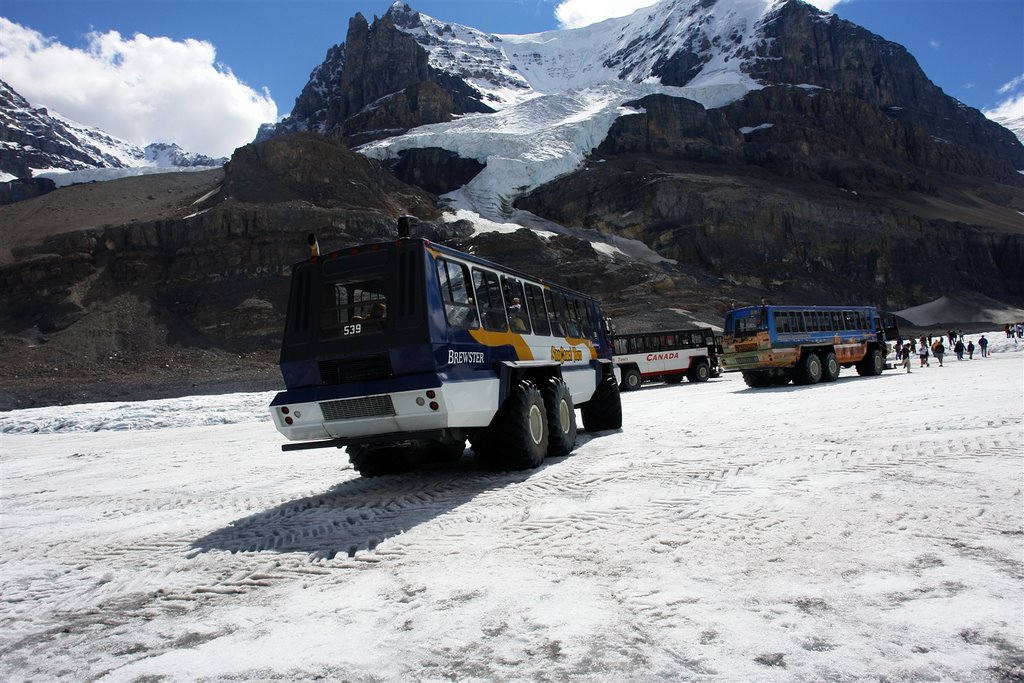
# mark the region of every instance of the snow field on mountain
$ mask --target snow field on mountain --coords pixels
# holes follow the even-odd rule
[[[487,166],[462,189],[444,196],[453,208],[473,210],[490,220],[500,220],[508,214],[511,201],[517,196],[575,170],[604,139],[618,116],[638,113],[622,105],[650,94],[663,93],[694,100],[709,108],[720,106],[739,97],[747,88],[741,85],[694,88],[672,88],[655,84],[613,82],[586,89],[540,96],[491,114],[467,115],[451,122],[418,127],[400,136],[367,144],[357,150],[369,157],[377,159],[397,158],[402,151],[415,148],[439,147],[482,163]]]
[[[767,680],[999,680],[1021,675],[1024,652],[1020,615],[1024,606],[1022,505],[1024,346],[992,332],[992,356],[865,379],[846,369],[835,384],[750,390],[736,373],[703,384],[653,385],[623,395],[623,430],[581,435],[575,453],[528,472],[494,473],[476,468],[469,451],[457,465],[374,479],[359,479],[336,449],[283,453],[266,413],[270,394],[245,394],[26,410],[0,414],[0,543],[0,676],[5,680],[296,680],[538,681]]]

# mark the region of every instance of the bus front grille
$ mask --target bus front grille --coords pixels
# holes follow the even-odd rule
[[[320,406],[325,421],[332,421],[365,418],[394,416],[395,412],[391,397],[387,395],[320,402]]]
[[[319,369],[322,385],[337,385],[356,382],[386,379],[392,376],[392,371],[389,354],[383,354],[369,357],[319,361]]]

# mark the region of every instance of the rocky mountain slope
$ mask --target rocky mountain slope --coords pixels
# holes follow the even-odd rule
[[[287,118],[238,151],[224,168],[173,181],[163,175],[68,187],[0,209],[0,288],[1,408],[49,402],[275,387],[280,381],[276,366],[290,264],[304,258],[306,233],[315,232],[326,250],[391,237],[399,214],[418,215],[424,235],[597,295],[624,331],[718,321],[732,302],[868,303],[898,311],[962,289],[1018,306],[1024,304],[1024,178],[1024,149],[1011,133],[942,94],[901,47],[795,0],[666,0],[651,8],[585,29],[532,36],[497,36],[433,20],[398,2],[380,19],[352,18],[345,43],[331,48]]]

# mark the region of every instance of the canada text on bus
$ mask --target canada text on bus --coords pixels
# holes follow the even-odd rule
[[[679,383],[685,377],[691,382],[703,382],[720,374],[718,357],[721,352],[721,338],[709,327],[627,333],[616,333],[612,340],[614,351],[614,360],[622,373],[621,389],[629,391],[639,389],[644,381],[660,380],[669,383]]]

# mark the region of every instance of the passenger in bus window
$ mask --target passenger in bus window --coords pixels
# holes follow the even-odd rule
[[[384,303],[378,302],[372,305],[368,313],[364,316],[357,315],[352,318],[353,321],[360,321],[362,322],[376,320],[383,321],[386,317],[386,307]]]
[[[508,308],[509,321],[514,332],[524,333],[529,332],[529,327],[526,318],[526,313],[523,311],[519,297],[513,297]]]

